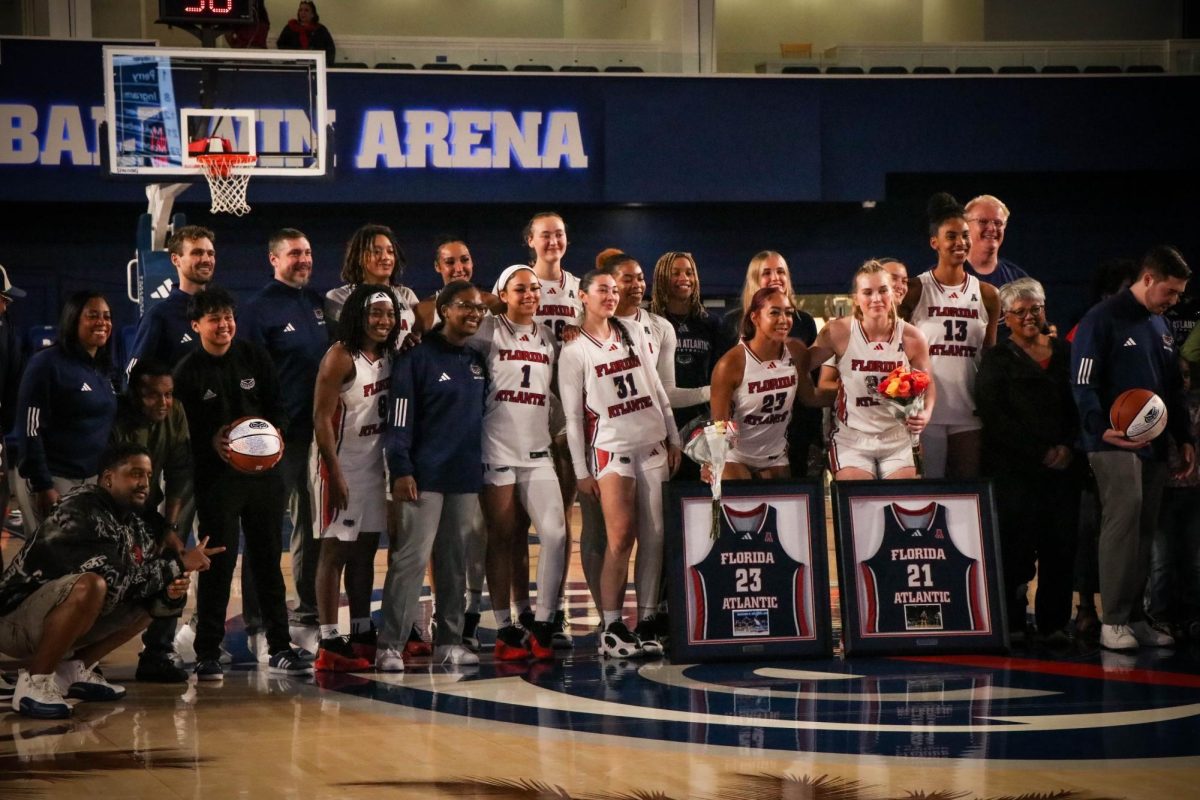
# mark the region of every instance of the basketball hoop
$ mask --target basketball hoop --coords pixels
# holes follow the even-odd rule
[[[195,156],[210,186],[211,200],[210,213],[226,213],[241,216],[249,212],[250,208],[246,201],[246,189],[257,160],[256,155],[221,153],[203,153]]]

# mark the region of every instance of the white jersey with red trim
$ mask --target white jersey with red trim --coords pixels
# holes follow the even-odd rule
[[[744,350],[745,363],[742,380],[732,395],[733,419],[738,426],[734,453],[743,455],[756,460],[778,456],[786,450],[786,431],[796,394],[797,378],[796,368],[789,350],[784,345],[781,357],[762,361],[756,356],[744,340],[740,345]]]
[[[601,341],[584,332],[563,347],[559,362],[559,387],[567,422],[568,440],[577,478],[588,477],[589,451],[625,452],[642,449],[666,438],[678,445],[678,434],[665,391],[653,365],[648,363],[641,336],[631,331],[632,351],[614,328],[610,339]],[[614,320],[613,326],[624,324]]]
[[[396,305],[396,314],[400,332],[396,344],[397,349],[413,329],[416,321],[415,309],[419,302],[414,292],[406,286],[400,285],[390,286]],[[350,294],[357,288],[357,284],[345,284],[326,292],[325,311],[327,318],[336,323],[339,319],[344,305]]]
[[[561,270],[561,276],[558,281],[554,281],[538,278],[541,289],[540,303],[534,318],[537,322],[546,326],[550,331],[555,341],[561,344],[563,329],[569,325],[578,325],[582,307],[579,297],[579,278],[565,270]],[[492,289],[493,294],[499,297],[500,289],[498,282]]]
[[[316,487],[313,499],[322,536],[326,530],[338,523],[360,530],[379,531],[383,529],[381,519],[385,502],[385,466],[383,446],[383,435],[387,427],[388,396],[392,361],[390,355],[385,354],[373,360],[361,352],[353,355],[354,377],[341,388],[333,419],[333,426],[338,463],[350,494],[350,506],[344,510],[330,505],[328,485],[329,473],[317,447],[311,447],[310,468]]]
[[[485,403],[482,452],[486,464],[516,467],[529,467],[552,463],[550,453],[550,399],[556,348],[549,331],[537,322],[521,327],[503,315],[486,317],[481,323],[479,330],[466,344],[485,356],[488,367],[489,385]]]
[[[937,402],[931,414],[930,424],[959,425],[979,422],[975,412],[974,387],[988,322],[988,313],[983,303],[980,281],[969,274],[961,284],[950,286],[942,285],[929,271],[917,276],[922,286],[920,301],[912,312],[911,322],[923,332],[928,340],[932,373],[937,385]]]
[[[860,321],[852,317],[848,344],[845,352],[833,365],[839,371],[840,385],[835,406],[835,429],[848,428],[861,433],[882,435],[896,432],[897,426],[902,426],[886,402],[881,399],[877,388],[879,383],[896,368],[911,369],[904,350],[903,335],[905,322],[897,319],[888,339],[881,341],[869,341]]]

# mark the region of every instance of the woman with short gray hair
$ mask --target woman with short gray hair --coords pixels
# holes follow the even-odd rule
[[[1069,380],[1070,346],[1046,334],[1045,292],[1041,284],[1032,278],[1021,278],[999,288],[999,302],[1012,336],[984,354],[976,382],[976,406],[983,425],[982,472],[994,480],[1011,632],[1017,640],[1025,636],[1026,585],[1037,575],[1038,586],[1035,604],[1037,632],[1049,644],[1067,644],[1065,630],[1070,618],[1075,544],[1084,462],[1073,449],[1080,427]]]

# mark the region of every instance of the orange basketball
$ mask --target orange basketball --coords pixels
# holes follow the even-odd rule
[[[1153,440],[1164,430],[1167,419],[1167,411],[1164,403],[1160,397],[1147,389],[1137,388],[1125,391],[1117,397],[1110,409],[1110,424],[1113,429],[1120,431],[1132,442],[1147,442]]]
[[[282,437],[277,428],[266,420],[254,417],[245,417],[235,421],[229,428],[229,464],[240,472],[252,474],[270,469],[282,458],[284,447]]]

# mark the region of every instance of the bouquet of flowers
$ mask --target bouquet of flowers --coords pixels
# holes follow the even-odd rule
[[[731,421],[716,421],[697,428],[691,436],[684,449],[687,456],[702,466],[708,466],[712,475],[711,488],[713,497],[712,506],[712,525],[710,531],[711,538],[716,539],[720,530],[721,477],[728,451],[736,441],[737,425]]]
[[[882,399],[891,409],[896,419],[903,423],[909,418],[924,411],[924,395],[930,383],[930,375],[920,370],[907,370],[898,367],[878,383],[877,390]],[[923,473],[919,444],[919,435],[910,433],[916,467],[919,474]]]

